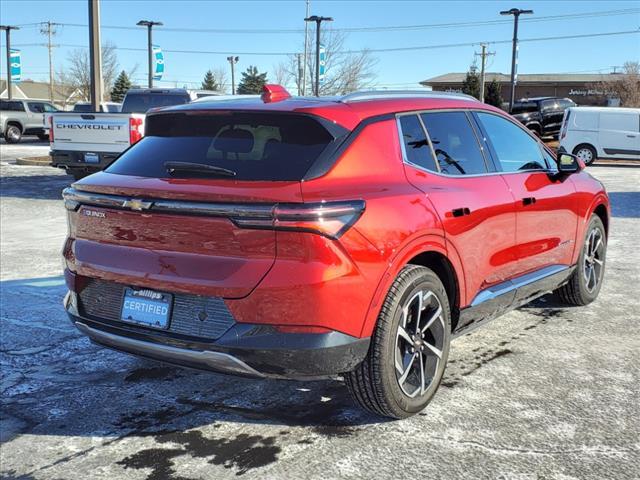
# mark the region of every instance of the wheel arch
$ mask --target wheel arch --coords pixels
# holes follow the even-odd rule
[[[405,266],[411,264],[425,266],[433,270],[442,282],[449,298],[452,316],[452,328],[455,328],[458,319],[461,306],[465,300],[465,288],[464,275],[461,262],[455,250],[443,236],[429,235],[414,240],[399,251],[390,262],[375,292],[367,313],[360,336],[363,337],[372,335],[374,329],[385,298],[401,269]]]
[[[24,126],[19,122],[21,121],[14,119],[10,119],[6,121],[5,126],[5,131],[8,126],[13,125],[18,127],[23,134],[24,130]]]

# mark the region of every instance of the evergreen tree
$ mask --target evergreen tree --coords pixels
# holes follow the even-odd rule
[[[267,73],[259,73],[257,67],[253,66],[249,66],[245,72],[242,72],[242,78],[238,86],[237,93],[240,94],[260,94],[264,85],[267,83]]]
[[[116,79],[113,87],[110,94],[112,101],[117,102],[122,102],[125,95],[128,90],[132,88],[132,84],[126,72],[123,70]]]
[[[219,90],[219,86],[213,73],[210,69],[206,73],[203,81],[201,87],[204,90],[211,90],[215,91]]]
[[[462,85],[462,92],[468,95],[470,95],[478,99],[480,98],[480,79],[475,65],[472,65],[470,69],[467,73],[466,77]]]
[[[501,96],[501,88],[499,83],[498,83],[495,78],[488,84],[487,91],[485,97],[485,103],[500,108],[502,107],[503,99]]]

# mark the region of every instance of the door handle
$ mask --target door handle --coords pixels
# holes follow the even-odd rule
[[[463,216],[470,215],[471,212],[469,208],[465,207],[461,207],[463,208],[457,208],[452,210],[451,212],[453,216],[454,217],[459,217]]]
[[[527,206],[535,204],[536,202],[537,201],[535,197],[526,197],[522,199],[522,204],[525,206]]]
[[[637,136],[633,134],[628,134],[627,137],[630,138],[634,138]]]

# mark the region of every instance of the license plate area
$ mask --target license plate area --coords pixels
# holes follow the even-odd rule
[[[86,163],[95,164],[99,164],[100,162],[99,155],[95,153],[85,153],[84,156],[84,162]]]
[[[161,329],[168,329],[173,301],[173,295],[146,289],[125,288],[124,293],[121,311],[121,321],[152,328]]]

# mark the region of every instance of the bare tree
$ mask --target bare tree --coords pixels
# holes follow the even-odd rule
[[[68,67],[58,72],[58,82],[71,87],[80,91],[85,100],[89,100],[90,96],[90,84],[91,80],[89,50],[80,48],[70,52],[67,59]],[[118,63],[116,50],[116,46],[110,42],[106,42],[102,48],[102,63],[103,85],[105,97],[109,95],[115,79],[118,74]],[[130,77],[134,75],[137,65],[131,71],[127,72]]]
[[[285,86],[292,80],[292,76],[289,70],[290,67],[287,62],[281,62],[273,67],[273,73],[272,77],[277,84]]]
[[[320,95],[341,95],[368,87],[372,84],[376,77],[375,68],[377,61],[368,50],[350,52],[344,50],[346,35],[342,32],[331,30],[325,30],[321,35],[321,42],[326,51],[325,79],[320,86]],[[306,95],[312,94],[315,78],[315,54],[312,47],[307,59],[307,68]],[[298,71],[298,59],[295,55],[290,57],[287,66],[289,77],[293,79],[298,88],[300,81]]]
[[[217,67],[212,70],[213,74],[217,84],[218,84],[218,91],[222,93],[227,93],[230,89],[230,83],[228,79],[227,69],[223,67]]]
[[[603,91],[609,96],[620,99],[620,105],[624,107],[640,107],[640,62],[635,61],[633,62],[629,61],[624,64],[622,73],[610,74],[609,78],[597,86],[598,89]]]

